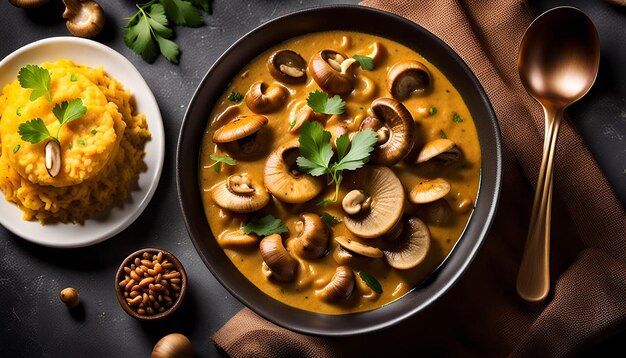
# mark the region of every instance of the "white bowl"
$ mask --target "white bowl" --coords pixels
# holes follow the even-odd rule
[[[83,64],[94,68],[103,66],[106,73],[123,84],[135,98],[137,111],[145,113],[152,138],[145,145],[147,170],[141,173],[138,182],[139,188],[131,190],[129,197],[122,203],[113,206],[96,217],[85,220],[84,224],[72,224],[54,223],[43,226],[37,221],[32,222],[22,220],[22,211],[14,204],[6,201],[0,193],[0,224],[16,235],[34,243],[52,247],[67,248],[88,246],[105,240],[117,234],[126,228],[138,218],[150,201],[158,185],[164,161],[164,133],[160,110],[152,92],[139,72],[127,59],[113,49],[94,41],[75,37],[53,37],[34,42],[13,52],[0,62],[0,88],[16,79],[20,68],[28,64],[40,64],[44,62],[53,62],[60,59],[69,59],[79,64]]]

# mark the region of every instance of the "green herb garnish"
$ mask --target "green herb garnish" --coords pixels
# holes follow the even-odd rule
[[[367,285],[369,287],[375,292],[378,294],[382,294],[383,290],[381,285],[378,280],[374,277],[363,271],[360,271],[359,274],[360,277]]]
[[[207,169],[214,166],[216,173],[221,173],[221,163],[227,164],[228,165],[233,166],[237,164],[237,161],[232,158],[227,154],[222,155],[224,156],[209,155],[209,158],[214,161],[216,162],[204,168],[208,168]]]
[[[85,141],[82,139],[78,140],[78,142],[79,144],[84,146],[85,145]]]
[[[21,146],[20,145],[19,143],[18,145],[16,145],[13,149],[13,153],[17,153],[19,150]]]
[[[453,117],[453,121],[457,123],[459,123],[463,122],[463,119],[456,113],[454,113]]]
[[[16,114],[17,116],[21,116],[22,114],[22,110],[19,106],[16,110]]]
[[[336,187],[334,197],[329,201],[336,202],[338,195],[339,187],[343,177],[342,170],[355,170],[360,168],[369,161],[369,156],[373,149],[377,141],[377,135],[372,131],[368,129],[361,131],[354,135],[351,142],[347,134],[345,134],[339,137],[336,142],[337,152],[337,162],[330,163],[334,153],[330,141],[331,135],[329,131],[324,131],[322,126],[317,122],[305,121],[299,131],[300,136],[299,139],[301,156],[297,158],[297,163],[300,170],[313,176],[319,176],[325,174],[330,175],[329,185],[335,183]],[[321,206],[326,206],[319,203],[317,204]]]
[[[354,55],[353,58],[359,62],[361,67],[363,70],[372,71],[374,68],[374,62],[372,58],[368,56]]]
[[[68,148],[71,150],[73,148],[73,144],[71,142],[68,144]]]
[[[358,108],[361,110],[363,110],[366,109],[362,106]]]
[[[228,98],[231,102],[238,103],[242,102],[243,98],[244,100],[244,95],[238,92],[233,91],[229,94]]]
[[[51,102],[50,83],[50,74],[47,69],[34,65],[27,65],[21,68],[18,75],[18,80],[22,88],[28,89],[32,89],[30,97],[30,101],[34,101],[45,94],[49,102]]]
[[[294,120],[290,122],[290,129],[293,129],[294,128],[296,124],[296,120]]]
[[[346,104],[339,95],[335,95],[329,98],[326,93],[318,90],[309,93],[307,100],[307,105],[314,111],[318,113],[331,115],[336,114],[341,114],[345,112],[345,106]]]
[[[73,73],[72,72],[70,79],[72,82],[76,82],[77,80],[77,76]]]
[[[332,227],[333,226],[341,222],[342,220],[326,212],[324,212],[321,217],[321,218],[327,225]]]
[[[80,98],[69,101],[65,101],[56,105],[52,110],[53,113],[60,123],[60,124],[55,137],[50,134],[45,124],[41,118],[36,118],[21,124],[18,129],[18,132],[24,141],[36,144],[48,138],[52,138],[59,142],[59,134],[64,125],[85,115],[87,111],[87,107],[84,106],[82,101]]]
[[[288,229],[285,225],[281,220],[276,218],[273,215],[269,214],[267,216],[260,218],[254,218],[247,223],[242,229],[245,234],[255,233],[260,236],[268,236],[274,234],[278,234],[288,232]]]
[[[447,137],[446,133],[442,130],[440,130],[439,133],[441,138],[442,138],[446,139]]]
[[[433,106],[429,109],[429,115],[432,116],[436,114],[437,112],[437,108]]]
[[[91,134],[94,135],[97,133],[97,130],[93,129],[92,131],[91,129]]]

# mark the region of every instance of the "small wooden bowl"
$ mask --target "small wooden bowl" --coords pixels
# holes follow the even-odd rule
[[[181,304],[185,296],[187,288],[187,275],[183,266],[177,258],[171,253],[163,249],[151,248],[144,248],[146,249],[141,249],[131,254],[122,262],[117,271],[115,279],[115,288],[118,301],[123,310],[132,317],[144,321],[155,321],[163,319],[169,316],[175,312]],[[174,264],[175,269],[181,274],[180,291],[179,297],[175,300],[173,305],[164,311],[150,315],[143,315],[138,313],[128,304],[124,295],[125,290],[119,284],[125,277],[124,267],[129,267],[137,257],[143,260],[143,254],[147,252],[155,256],[158,252],[162,252],[163,258]]]

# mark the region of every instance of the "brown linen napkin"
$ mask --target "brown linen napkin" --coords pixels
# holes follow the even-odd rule
[[[541,158],[544,122],[541,108],[523,89],[516,70],[517,47],[526,28],[535,16],[522,0],[477,1],[473,0],[368,0],[361,3],[401,15],[421,25],[442,39],[461,56],[477,76],[489,96],[498,117],[504,144],[504,176],[501,203],[492,229],[476,259],[467,272],[451,290],[422,312],[385,331],[344,339],[325,339],[301,335],[278,327],[260,318],[247,309],[242,310],[212,337],[217,347],[233,357],[326,356],[342,355],[377,356],[410,352],[441,356],[564,356],[574,354],[626,325],[626,214],[575,128],[567,120],[562,123],[556,155],[554,186],[555,191],[552,224],[552,294],[543,304],[531,305],[520,300],[515,290],[515,281],[526,237],[533,193]]]

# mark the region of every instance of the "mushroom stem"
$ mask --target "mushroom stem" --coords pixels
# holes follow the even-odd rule
[[[355,215],[362,211],[369,209],[371,203],[371,199],[365,192],[361,190],[355,189],[346,194],[342,202],[342,206],[345,212],[350,215]]]

